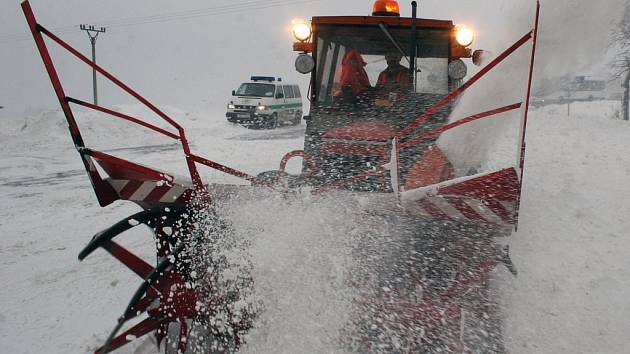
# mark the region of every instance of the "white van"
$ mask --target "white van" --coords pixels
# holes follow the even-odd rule
[[[294,84],[287,84],[282,82],[281,78],[275,79],[274,77],[252,76],[250,82],[242,83],[238,89],[232,92],[233,99],[228,103],[226,117],[229,122],[272,129],[282,124],[289,124],[296,125],[301,123],[303,109],[300,90],[298,85]]]

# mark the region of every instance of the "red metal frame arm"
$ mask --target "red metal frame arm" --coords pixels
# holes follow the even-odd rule
[[[242,178],[251,182],[258,182],[258,178],[254,176],[248,174],[210,160],[193,154],[189,154],[190,158],[194,161],[223,172],[237,177]]]
[[[75,146],[83,147],[84,143],[81,136],[75,119],[68,103],[65,99],[66,95],[65,94],[58,75],[55,69],[51,58],[41,34],[38,29],[39,26],[36,21],[30,5],[28,1],[24,1],[21,5],[38,50],[41,56],[55,92],[69,125],[70,131]]]
[[[399,152],[402,149],[421,142],[427,139],[459,126],[470,122],[495,115],[501,113],[520,108],[522,105],[521,101],[510,105],[480,113],[466,117],[427,132],[402,143],[398,147]]]
[[[41,25],[37,24],[38,30],[79,59],[107,78],[113,83],[132,96],[142,103],[169,123],[180,131],[182,128],[179,124],[143,97],[135,91],[114,76],[98,65],[93,62],[71,46]]]
[[[141,120],[119,112],[80,100],[70,97],[65,97],[68,102],[83,106],[91,109],[112,115],[117,117],[137,124],[167,136],[176,140],[180,139],[179,135],[175,134],[153,125],[145,122]]]
[[[155,294],[151,296],[147,295],[144,297],[131,307],[130,312],[131,313],[135,315],[138,315],[144,312],[151,306],[155,299],[159,297],[158,293],[153,293]]]
[[[539,17],[540,7],[540,3],[541,2],[537,1],[536,10],[535,23],[530,63],[529,72],[527,91],[526,102],[526,108],[524,113],[520,152],[519,166],[521,170],[521,180],[522,180],[525,152],[525,140],[526,128],[528,116],[528,111],[530,100],[531,91],[532,85],[533,73],[535,58],[537,39]]]
[[[188,331],[189,331],[187,322],[185,321],[181,321],[179,322],[180,326],[180,332],[178,338],[178,352],[181,353],[185,353],[186,351],[188,335]]]
[[[521,142],[518,154],[519,171],[520,175],[519,182],[519,192],[517,198],[516,207],[514,213],[514,217],[517,222],[520,209],[520,203],[524,171],[524,164],[526,148],[526,144],[525,140],[531,91],[536,50],[538,34],[540,7],[540,2],[536,0],[536,12],[534,24],[532,47],[531,53],[527,91],[525,110],[523,118],[521,137]],[[517,228],[518,224],[514,226]]]
[[[163,323],[167,322],[169,318],[161,318],[159,319],[150,317],[140,322],[136,325],[113,339],[105,345],[95,351],[95,354],[103,354],[108,353],[130,342],[134,339],[142,336],[155,330]]]
[[[461,86],[450,93],[432,107],[415,121],[411,123],[396,135],[399,138],[409,134],[417,127],[436,113],[441,108],[459,96],[488,72],[500,63],[507,57],[529,40],[532,36],[533,31],[530,31],[516,42],[513,45],[498,56]]]
[[[65,97],[65,93],[43,38],[40,32],[30,5],[28,1],[24,1],[21,5],[30,30],[33,36],[36,46],[44,64],[45,68],[67,121],[71,137],[76,148],[79,150],[85,147],[79,128],[70,106]],[[101,206],[105,206],[115,200],[113,189],[107,184],[103,182],[98,172],[92,169],[91,162],[80,153],[82,162],[96,193],[98,201]]]
[[[113,256],[135,273],[142,278],[146,279],[153,270],[154,268],[146,262],[115,242],[111,241],[106,244],[102,247],[106,250]]]

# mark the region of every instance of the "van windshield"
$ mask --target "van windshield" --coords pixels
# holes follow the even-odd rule
[[[249,83],[243,83],[236,92],[236,96],[260,97],[273,97],[275,90],[275,85],[271,84]]]

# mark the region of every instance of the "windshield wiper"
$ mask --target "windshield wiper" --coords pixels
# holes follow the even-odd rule
[[[385,34],[395,47],[405,59],[410,66],[412,64],[411,63],[407,55],[398,42],[391,34],[384,23],[380,22],[379,25],[380,28]]]

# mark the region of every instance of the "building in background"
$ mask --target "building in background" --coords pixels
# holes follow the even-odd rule
[[[552,104],[562,104],[580,101],[609,100],[621,100],[622,96],[621,80],[607,80],[600,78],[585,76],[568,76],[553,77],[542,79],[532,94],[532,106],[537,107]]]

